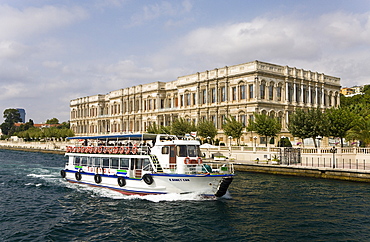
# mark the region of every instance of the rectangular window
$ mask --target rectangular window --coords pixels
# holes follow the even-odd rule
[[[92,163],[94,167],[100,167],[101,166],[100,163],[100,158],[97,157],[93,157],[92,159]]]
[[[226,89],[224,85],[222,88],[221,86],[221,102],[225,102],[226,100]]]
[[[232,87],[232,99],[234,102],[237,98],[237,88],[236,87]]]
[[[243,125],[244,124],[245,127],[247,125],[246,120],[246,115],[240,115],[240,121]]]
[[[184,99],[183,101],[184,97],[183,95],[180,95],[180,107],[183,107],[184,105]]]
[[[214,103],[216,102],[216,88],[212,88],[211,91],[211,102]]]
[[[80,164],[81,162],[81,166],[87,166],[87,157],[81,157]]]
[[[246,85],[241,85],[240,88],[240,98],[241,100],[246,99],[245,86]]]
[[[80,164],[80,157],[74,157],[74,163],[73,164],[77,166],[81,165]]]
[[[109,168],[109,158],[103,158],[103,167],[105,168]]]
[[[203,101],[202,99],[202,104],[206,104],[207,98],[206,92],[207,94],[206,89],[203,89],[202,92],[202,97]]]
[[[189,106],[191,105],[191,94],[190,93],[185,96],[187,96],[186,105]]]
[[[169,147],[168,146],[164,146],[163,148],[162,146],[162,154],[169,154]]]
[[[120,158],[120,163],[119,168],[122,169],[129,169],[129,158]]]
[[[296,88],[296,102],[300,102],[300,98],[301,94],[300,86],[298,85],[297,84],[295,90]]]
[[[253,84],[249,84],[249,97],[250,99],[254,98],[254,95]]]
[[[196,93],[193,93],[193,105],[196,105]]]
[[[118,169],[119,165],[119,158],[111,158],[111,168],[114,169]]]
[[[226,115],[221,115],[221,123],[224,124],[226,120]]]
[[[144,158],[142,159],[143,165],[143,170],[148,171],[153,170],[150,168],[152,168],[150,164],[150,162],[148,158]]]

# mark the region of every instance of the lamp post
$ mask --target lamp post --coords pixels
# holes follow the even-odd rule
[[[281,136],[280,142],[281,140],[280,145],[281,147],[285,147],[285,136]]]
[[[335,159],[335,154],[337,151],[337,149],[334,145],[334,147],[330,149],[330,151],[333,155],[333,168],[336,168]]]
[[[208,136],[207,135],[207,140],[209,143],[210,145],[210,138],[212,137]],[[211,157],[210,154],[209,148],[207,148],[208,153],[208,157]]]
[[[253,137],[254,141],[254,145],[256,148],[256,144],[257,136],[255,136]]]
[[[233,137],[231,136],[227,137],[229,138],[229,160],[231,157],[231,152],[232,154],[231,149],[231,141]]]
[[[320,142],[322,138],[322,136],[318,135],[320,136],[315,137],[318,139],[318,148],[320,148]]]

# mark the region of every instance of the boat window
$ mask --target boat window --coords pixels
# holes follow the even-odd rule
[[[120,161],[120,167],[119,165],[120,169],[128,169],[129,167],[129,158],[121,158]]]
[[[87,166],[87,157],[81,157],[80,162],[81,166]]]
[[[109,158],[104,158],[102,159],[103,161],[102,167],[107,168],[109,168]]]
[[[79,166],[80,164],[80,157],[74,157],[74,165],[75,165]]]
[[[92,157],[89,157],[87,161],[87,166],[93,166],[93,164]]]
[[[177,151],[178,149],[178,156],[181,157],[185,157],[189,156],[187,154],[187,149],[186,145],[179,145]]]
[[[162,154],[169,154],[169,147],[168,146],[164,146],[163,148],[162,146]]]
[[[118,169],[119,161],[119,159],[117,158],[111,158],[111,168],[114,169]]]
[[[179,145],[177,150],[178,152],[178,156],[181,157],[197,157],[201,156],[201,152],[200,151],[199,146],[195,145]]]
[[[143,161],[143,159],[139,158],[134,158],[133,161],[135,165],[135,169],[142,169]]]
[[[100,167],[100,158],[98,157],[93,157],[92,160],[92,165],[95,167]]]
[[[143,170],[150,171],[152,167],[151,166],[150,162],[148,158],[144,158],[143,161]]]

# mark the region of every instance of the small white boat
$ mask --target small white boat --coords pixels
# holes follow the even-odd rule
[[[125,135],[117,135],[86,137],[70,137],[79,143],[66,148],[66,154],[69,158],[68,162],[61,172],[61,176],[70,182],[83,184],[111,189],[127,195],[142,195],[175,193],[179,194],[194,193],[205,196],[221,197],[225,194],[233,179],[234,171],[232,164],[221,164],[213,168],[203,163],[199,146],[199,141],[195,140],[180,139],[174,135],[154,134],[129,134]]]

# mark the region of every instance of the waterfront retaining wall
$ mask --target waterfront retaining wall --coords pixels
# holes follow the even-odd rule
[[[306,167],[292,166],[270,165],[246,164],[238,163],[234,163],[234,167],[236,171],[241,171],[261,173],[276,174],[283,175],[298,176],[318,178],[332,179],[361,182],[370,182],[370,171],[360,170],[349,170],[339,169]]]

